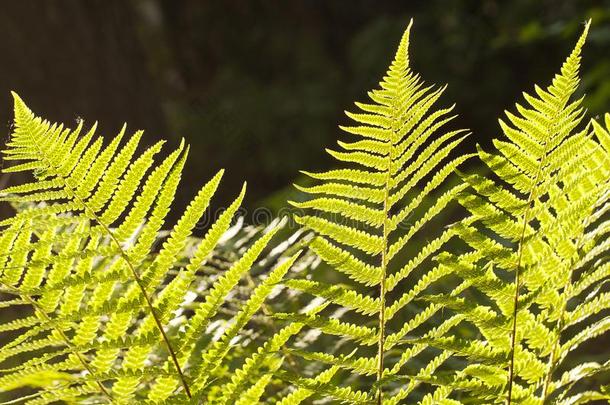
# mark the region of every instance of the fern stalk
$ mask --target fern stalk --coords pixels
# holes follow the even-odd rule
[[[127,265],[143,296],[149,311],[154,320],[157,327],[161,335],[172,361],[182,385],[188,398],[192,397],[188,384],[180,365],[174,349],[166,333],[160,320],[155,311],[154,307],[142,281],[139,274],[131,262],[127,254],[114,234],[95,212],[88,206],[86,202],[82,200],[70,186],[64,182],[64,186],[74,192],[75,199],[88,211],[91,218],[95,219],[98,223],[110,237],[117,247],[121,256]]]
[[[525,239],[526,230],[529,223],[529,217],[533,202],[536,189],[547,154],[547,141],[543,155],[538,166],[533,186],[528,197],[519,243],[518,254],[518,259],[515,271],[515,291],[513,305],[510,356],[508,374],[508,386],[507,403],[510,405],[512,400],[512,390],[514,375],[514,366],[516,339],[518,310],[520,283],[520,271],[523,255],[523,246]]]
[[[383,399],[382,381],[384,370],[384,354],[386,320],[385,316],[386,308],[386,298],[387,288],[386,283],[388,268],[388,243],[390,231],[390,208],[389,203],[391,183],[391,167],[394,162],[393,159],[394,148],[392,146],[397,136],[397,116],[398,114],[395,99],[392,106],[392,112],[391,136],[388,142],[390,145],[390,151],[387,155],[386,160],[387,169],[385,173],[385,177],[383,207],[383,242],[381,254],[381,270],[380,293],[379,326],[378,349],[377,382],[376,380],[377,389],[376,398],[378,405],[382,405]],[[412,20],[407,28],[407,32],[411,30]]]
[[[388,163],[388,169],[386,172],[386,182],[384,190],[384,199],[383,210],[384,214],[383,237],[383,245],[381,255],[381,271],[380,294],[379,327],[378,350],[377,383],[377,393],[376,397],[378,405],[381,405],[383,400],[382,386],[381,382],[383,377],[384,365],[385,323],[386,325],[385,314],[386,290],[387,264],[388,265],[387,255],[389,232],[388,233],[389,221],[389,211],[388,206],[390,179],[390,170],[392,159],[390,152],[387,159]],[[395,133],[395,119],[393,119],[393,130]]]
[[[508,390],[507,403],[511,405],[514,374],[514,363],[515,357],[518,307],[520,284],[520,272],[523,256],[523,247],[525,240],[525,236],[530,218],[529,218],[539,184],[541,175],[547,159],[556,141],[551,137],[561,129],[557,126],[572,93],[575,89],[571,91],[563,92],[558,100],[559,104],[553,108],[553,114],[550,118],[551,126],[546,128],[546,135],[544,139],[544,146],[541,157],[538,164],[530,192],[529,193],[526,205],[526,209],[523,215],[523,224],[519,241],[518,258],[515,276],[515,288],[510,353],[510,359],[508,377]],[[569,77],[568,75],[573,75],[575,70],[577,71],[579,63],[577,62],[580,56],[581,49],[588,32],[590,21],[589,21],[578,41],[576,46],[562,68],[560,79],[567,80],[578,81],[577,77]]]

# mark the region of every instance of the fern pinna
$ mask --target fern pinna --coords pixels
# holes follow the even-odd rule
[[[608,312],[610,295],[604,287],[610,275],[608,259],[608,198],[610,175],[610,134],[596,121],[582,129],[583,111],[581,100],[573,98],[579,82],[580,55],[589,27],[588,23],[575,47],[548,88],[535,87],[535,96],[523,93],[528,106],[517,104],[517,114],[507,112],[507,121],[499,120],[506,140],[493,140],[498,153],[489,153],[479,148],[478,156],[490,170],[490,176],[464,175],[468,189],[458,200],[472,215],[453,227],[471,251],[459,255],[443,253],[438,260],[462,278],[467,289],[463,297],[434,296],[429,299],[461,314],[479,333],[464,345],[472,352],[476,348],[477,361],[472,361],[448,383],[449,390],[466,391],[463,397],[478,398],[482,401],[532,404],[555,403],[579,403],[610,398],[608,387],[587,386],[585,378],[609,372],[610,363],[580,362],[577,349],[584,343],[605,333],[610,327]]]
[[[430,224],[465,186],[451,181],[452,172],[470,156],[451,158],[452,150],[466,138],[466,130],[446,130],[453,107],[438,109],[433,107],[445,89],[427,85],[410,69],[408,52],[410,23],[390,67],[377,90],[369,91],[370,103],[356,103],[360,112],[347,114],[358,125],[340,127],[346,132],[359,138],[352,142],[338,142],[343,151],[328,151],[345,167],[322,173],[305,173],[310,177],[320,180],[321,184],[298,188],[313,197],[306,201],[293,203],[297,208],[313,212],[295,217],[296,221],[317,234],[309,247],[339,273],[341,284],[328,285],[316,280],[289,280],[288,286],[321,297],[355,313],[343,322],[323,312],[290,318],[338,338],[327,344],[330,348],[347,340],[355,342],[356,352],[349,353],[347,344],[343,354],[296,351],[299,356],[349,370],[358,376],[375,376],[368,385],[360,384],[363,391],[351,391],[349,386],[328,390],[329,396],[348,401],[398,403],[405,400],[421,381],[414,379],[408,384],[391,380],[408,369],[415,375],[428,376],[449,357],[445,352],[430,358],[424,342],[406,342],[406,337],[425,328],[429,337],[435,336],[450,328],[457,321],[437,322],[439,305],[417,306],[413,301],[443,276],[446,268],[430,266],[430,258],[453,236],[453,232],[437,225],[437,234]],[[312,384],[319,377],[310,377]]]
[[[177,188],[188,150],[183,144],[155,166],[153,158],[161,149],[161,141],[134,158],[142,132],[137,132],[121,147],[125,129],[104,148],[93,127],[82,135],[82,121],[74,131],[43,120],[35,116],[15,93],[15,129],[5,152],[5,159],[23,162],[4,169],[4,173],[34,171],[36,181],[2,190],[2,200],[17,203],[28,202],[30,207],[3,221],[0,239],[0,288],[10,299],[2,301],[2,309],[20,312],[18,318],[0,325],[0,329],[6,336],[1,352],[0,390],[5,391],[27,386],[40,388],[24,398],[28,403],[37,404],[85,399],[120,403],[140,401],[177,403],[195,401],[208,393],[213,385],[222,383],[223,360],[231,349],[229,344],[252,317],[295,260],[296,254],[275,267],[242,304],[228,327],[211,340],[207,335],[209,326],[230,292],[251,268],[279,227],[272,229],[257,240],[225,271],[210,283],[205,291],[190,291],[198,274],[229,227],[244,195],[245,188],[194,246],[189,254],[184,253],[193,230],[203,214],[222,177],[221,171],[201,189],[169,234],[160,240],[159,235]],[[191,293],[202,296],[196,301],[184,299]]]

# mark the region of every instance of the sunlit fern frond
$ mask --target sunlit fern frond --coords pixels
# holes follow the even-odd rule
[[[161,149],[162,141],[135,157],[141,131],[135,134],[121,147],[125,129],[104,148],[102,138],[95,136],[95,126],[82,136],[82,121],[74,131],[36,117],[15,94],[15,129],[5,152],[5,159],[20,161],[3,172],[34,171],[35,181],[2,189],[2,200],[15,203],[29,202],[30,206],[1,223],[0,285],[7,298],[1,302],[4,313],[19,311],[17,317],[0,325],[4,343],[1,352],[0,388],[4,391],[30,386],[40,388],[28,399],[34,404],[60,401],[95,400],[104,402],[169,401],[178,402],[200,394],[201,381],[214,376],[202,366],[207,359],[220,368],[231,349],[227,344],[238,335],[297,257],[296,253],[276,266],[254,289],[251,297],[239,306],[230,326],[215,338],[209,339],[210,325],[231,292],[251,269],[277,230],[277,226],[260,236],[244,250],[228,269],[217,274],[204,291],[192,291],[201,285],[195,283],[228,228],[244,196],[245,186],[237,198],[209,227],[204,237],[193,243],[191,235],[205,212],[222,176],[221,171],[201,189],[169,233],[158,239],[177,189],[187,152],[183,144],[157,165],[153,158]],[[193,294],[202,298],[196,301],[187,300]]]
[[[450,384],[451,389],[441,388],[449,396],[453,390],[470,392],[466,396],[488,400],[538,404],[556,401],[584,377],[582,360],[566,361],[566,355],[584,341],[601,335],[608,330],[608,292],[603,292],[602,284],[608,275],[606,231],[610,168],[607,132],[598,123],[582,128],[583,112],[580,100],[573,97],[579,82],[580,53],[588,31],[589,24],[548,88],[535,87],[535,96],[523,93],[528,106],[517,104],[517,114],[506,112],[508,123],[500,119],[500,125],[507,140],[493,140],[498,152],[488,153],[479,148],[479,157],[491,170],[490,176],[464,175],[469,188],[459,199],[472,215],[453,228],[472,251],[461,255],[442,254],[438,260],[463,278],[467,288],[460,300],[444,303],[477,329],[477,338],[469,343],[482,345],[495,356],[486,355],[484,363],[469,362]],[[609,365],[588,363],[585,368],[588,373],[607,371]],[[431,297],[435,302],[448,300],[441,297]]]
[[[400,372],[406,364],[424,351],[426,345],[405,343],[404,337],[425,323],[428,332],[435,334],[433,326],[439,326],[436,315],[440,305],[420,306],[413,301],[425,291],[434,291],[436,281],[443,276],[443,269],[430,267],[432,257],[452,236],[452,232],[430,226],[441,217],[444,209],[465,186],[451,179],[452,172],[470,156],[452,157],[453,151],[465,138],[465,130],[447,130],[453,107],[437,109],[435,105],[446,87],[427,86],[410,68],[408,52],[410,24],[401,41],[394,59],[378,89],[369,92],[370,103],[356,103],[359,112],[347,114],[356,124],[340,128],[357,139],[339,143],[340,151],[327,151],[341,164],[339,168],[321,173],[305,173],[319,183],[308,187],[296,186],[311,198],[305,201],[291,203],[304,214],[296,216],[296,221],[317,234],[309,247],[337,273],[323,278],[334,280],[334,285],[327,284],[314,275],[311,280],[288,280],[289,287],[324,299],[331,306],[297,316],[283,315],[285,319],[322,332],[325,349],[343,346],[339,353],[294,352],[305,362],[314,361],[324,365],[319,376],[312,375],[304,377],[313,385],[328,379],[327,370],[332,370],[345,382],[360,378],[359,391],[353,390],[345,384],[334,388],[351,391],[341,393],[330,390],[329,395],[345,401],[340,395],[354,396],[359,401],[381,400],[382,390],[390,403],[398,403],[409,395],[415,387],[391,382],[391,376]],[[332,315],[338,308],[349,312],[339,320]],[[302,386],[299,392],[310,392],[310,387]],[[422,365],[417,371],[425,372]]]

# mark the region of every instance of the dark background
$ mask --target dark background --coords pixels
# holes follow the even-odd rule
[[[574,44],[586,19],[593,18],[593,26],[584,53],[582,92],[587,93],[586,105],[592,117],[610,108],[610,1],[559,1],[555,0],[467,1],[450,0],[400,1],[175,1],[151,0],[129,1],[2,1],[0,16],[0,121],[7,138],[12,117],[10,90],[16,90],[35,112],[51,120],[74,124],[78,116],[91,123],[98,119],[101,135],[114,136],[124,121],[130,130],[146,129],[144,143],[170,138],[169,147],[175,147],[183,136],[192,146],[177,212],[219,168],[228,168],[217,204],[225,204],[236,195],[243,180],[249,181],[246,207],[266,206],[276,210],[283,205],[300,169],[323,170],[333,164],[323,150],[341,136],[336,125],[347,122],[342,110],[351,108],[353,101],[365,99],[366,91],[376,86],[388,65],[409,18],[415,18],[411,44],[412,65],[429,83],[450,84],[441,104],[457,103],[460,126],[471,128],[475,134],[463,148],[472,152],[475,141],[487,146],[499,133],[497,118],[537,82],[546,86]]]

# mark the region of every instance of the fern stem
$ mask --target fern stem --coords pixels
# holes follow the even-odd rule
[[[144,297],[150,312],[160,333],[169,353],[185,392],[189,399],[193,398],[191,392],[185,377],[182,371],[176,354],[158,316],[155,311],[152,301],[148,295],[140,277],[120,243],[106,225],[102,223],[96,215],[92,213],[98,222],[108,233],[119,249],[120,249],[121,255],[127,264],[134,278]]]
[[[556,359],[555,358],[555,353],[557,349],[557,343],[558,345],[560,335],[558,334],[553,344],[549,358],[547,375],[545,377],[542,393],[542,403],[544,403],[548,395],[548,390],[550,382],[551,381],[553,372],[556,366],[555,363]],[[558,325],[559,331],[563,326]],[[562,318],[564,311],[562,309]]]
[[[513,319],[511,335],[511,345],[508,382],[508,391],[507,404],[510,405],[512,398],[512,388],[514,376],[514,363],[516,340],[517,317],[518,313],[518,306],[520,282],[519,276],[519,272],[521,264],[522,254],[522,245],[525,231],[527,224],[527,220],[525,220],[521,237],[519,249],[518,263],[517,264],[515,278],[515,291],[513,309]],[[528,204],[528,212],[529,210],[529,203]]]
[[[127,265],[139,288],[145,299],[146,303],[165,344],[169,353],[177,373],[185,392],[189,399],[192,397],[188,384],[179,364],[177,357],[169,339],[165,332],[160,320],[156,313],[152,302],[146,291],[146,290],[138,273],[120,243],[107,225],[102,222],[98,215],[97,216],[82,199],[72,190],[76,199],[82,204],[89,213],[89,215],[93,218],[100,224],[116,245],[122,257]],[[68,184],[64,183],[67,188],[71,188]]]
[[[544,147],[543,154],[538,165],[534,181],[528,197],[526,210],[524,213],[523,225],[519,241],[518,258],[515,274],[515,291],[513,311],[513,319],[511,337],[511,344],[509,372],[507,404],[510,405],[512,401],[512,391],[514,376],[514,365],[516,342],[517,321],[518,311],[518,305],[520,285],[520,272],[523,255],[523,246],[525,239],[525,234],[529,221],[529,217],[532,207],[540,176],[548,154],[548,140]]]
[[[520,285],[520,271],[523,254],[523,245],[525,238],[525,233],[529,221],[528,218],[532,206],[533,198],[541,167],[544,160],[543,158],[539,167],[533,187],[528,198],[527,208],[524,214],[524,221],[519,243],[518,258],[515,274],[515,290],[513,310],[513,318],[511,336],[511,345],[508,382],[508,389],[507,404],[510,405],[512,400],[512,389],[514,377],[514,363],[516,343],[517,320],[518,312],[518,305]]]
[[[380,304],[379,317],[378,359],[377,370],[377,392],[376,396],[377,404],[381,405],[383,400],[382,380],[384,369],[385,322],[386,324],[385,314],[386,290],[386,285],[388,258],[389,221],[388,220],[390,207],[389,206],[389,198],[392,162],[393,156],[394,141],[393,136],[389,141],[391,149],[387,156],[387,164],[384,194],[383,211],[384,215],[383,228],[383,242],[381,256]],[[396,119],[394,118],[392,123],[392,134],[396,134]],[[394,104],[393,109],[394,116],[396,116],[396,107]]]
[[[384,221],[384,237],[381,263],[382,261],[382,276],[380,284],[380,301],[379,324],[378,355],[377,380],[378,387],[377,390],[377,404],[382,405],[382,386],[381,382],[383,377],[384,365],[385,324],[385,307],[386,291],[387,255],[387,218]],[[386,187],[384,206],[384,210],[385,212],[388,202],[388,192]]]

